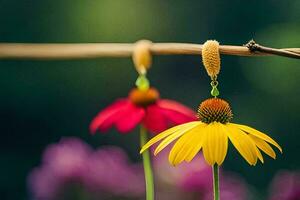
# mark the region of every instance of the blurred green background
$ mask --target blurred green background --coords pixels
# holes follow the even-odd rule
[[[81,1],[77,0],[50,0],[36,1],[0,0],[0,42],[65,43],[106,42],[133,42],[145,38],[157,42],[179,42],[202,43],[209,39],[216,39],[222,44],[242,45],[253,38],[260,44],[279,48],[288,47],[300,47],[300,1],[291,0],[281,1],[277,0],[229,1],[198,0],[182,1],[94,0]],[[117,145],[123,147],[135,161],[140,159],[137,153],[139,147],[137,133],[122,136],[113,131],[108,134],[91,136],[88,130],[89,123],[96,114],[116,98],[126,96],[128,91],[133,87],[137,75],[130,58],[102,58],[98,59],[66,61],[32,61],[0,60],[0,114],[1,118],[0,163],[0,189],[1,199],[17,200],[28,199],[26,184],[26,177],[33,167],[39,165],[42,153],[45,147],[65,136],[78,136],[96,147],[103,145]],[[256,190],[262,196],[266,195],[268,185],[273,175],[280,169],[299,169],[300,161],[299,157],[300,115],[300,92],[299,88],[300,70],[300,60],[278,57],[246,57],[222,56],[222,71],[219,77],[221,96],[231,102],[235,116],[234,121],[252,126],[269,134],[281,144],[285,152],[274,161],[267,157],[264,165],[259,164],[255,167],[250,167],[231,146],[230,151],[225,161],[224,168],[241,174]],[[155,56],[149,75],[152,85],[159,89],[162,97],[175,99],[195,109],[201,101],[209,96],[210,86],[208,77],[203,69],[200,56],[188,56]]]

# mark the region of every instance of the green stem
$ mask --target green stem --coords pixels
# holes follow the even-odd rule
[[[214,164],[213,169],[213,186],[214,196],[214,200],[220,200],[219,182],[219,168],[217,164]]]
[[[154,184],[152,168],[151,163],[150,154],[149,149],[148,149],[144,151],[142,155],[143,159],[144,173],[145,177],[146,189],[146,200],[154,200]],[[141,148],[147,141],[147,133],[146,129],[142,126],[141,125],[140,134],[140,140]]]

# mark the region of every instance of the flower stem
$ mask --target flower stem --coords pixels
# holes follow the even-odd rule
[[[154,200],[154,184],[152,168],[151,164],[150,153],[148,148],[146,151],[144,151],[142,155],[143,159],[144,172],[146,185],[146,200]],[[141,148],[147,141],[147,133],[146,129],[142,126],[141,125],[140,132],[140,140]]]
[[[213,186],[214,196],[214,200],[220,200],[219,182],[219,168],[217,164],[214,164],[213,167]]]

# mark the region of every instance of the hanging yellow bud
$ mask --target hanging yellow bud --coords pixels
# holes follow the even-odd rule
[[[142,75],[146,73],[146,71],[150,68],[152,61],[152,57],[150,52],[150,48],[152,44],[152,42],[147,40],[141,40],[137,42],[136,42],[133,53],[133,56],[132,56],[135,67],[138,73]]]
[[[219,74],[220,70],[220,57],[219,48],[219,44],[217,41],[213,40],[208,40],[203,44],[202,51],[202,61],[205,68],[207,72],[210,77],[215,77]]]

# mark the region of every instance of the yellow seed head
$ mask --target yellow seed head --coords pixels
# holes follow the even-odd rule
[[[147,40],[141,40],[137,42],[136,42],[133,53],[133,60],[135,67],[139,74],[145,74],[148,69],[150,68],[152,61],[151,52],[150,54],[150,49],[152,42]]]
[[[208,40],[203,44],[202,51],[202,58],[203,64],[209,76],[213,77],[218,75],[220,71],[220,57],[219,48],[219,44],[217,41],[213,40]]]

